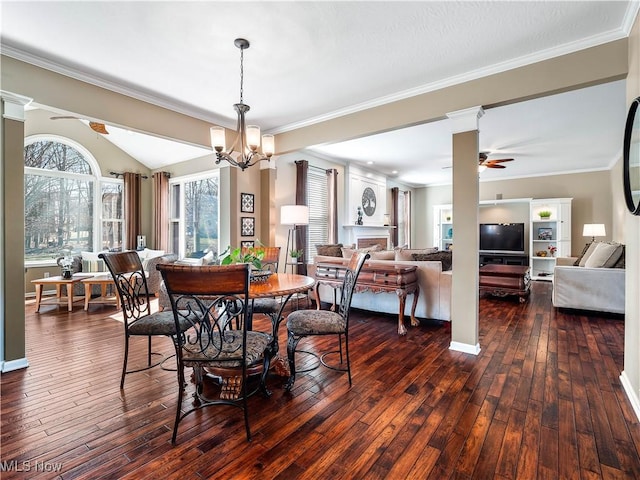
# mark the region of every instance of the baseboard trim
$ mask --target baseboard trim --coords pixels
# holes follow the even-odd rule
[[[452,350],[459,351],[465,353],[476,355],[480,353],[481,349],[479,343],[475,345],[466,344],[459,342],[451,341],[449,349]]]
[[[638,396],[637,392],[634,391],[633,387],[626,374],[624,370],[619,377],[625,392],[630,402],[638,420],[640,421],[640,399]]]
[[[29,366],[28,362],[26,358],[19,359],[8,361],[1,362],[2,372],[3,373],[26,368]]]

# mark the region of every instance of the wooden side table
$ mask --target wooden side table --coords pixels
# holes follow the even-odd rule
[[[88,278],[82,280],[85,290],[85,299],[84,310],[87,311],[90,303],[97,304],[108,304],[115,305],[118,310],[120,307],[120,300],[117,289],[113,280],[113,277],[109,274],[104,274],[102,275],[98,275]],[[101,296],[96,298],[91,298],[93,285],[100,285],[101,289]],[[108,295],[107,290],[110,284],[111,286],[112,284],[114,293],[113,295]]]
[[[36,312],[39,312],[40,304],[52,304],[63,305],[67,303],[68,311],[72,311],[74,301],[82,300],[82,296],[78,300],[74,300],[73,293],[73,286],[92,275],[74,274],[70,279],[63,278],[62,276],[57,276],[32,280],[32,282],[35,286],[36,300]],[[56,297],[51,299],[42,300],[42,291],[44,285],[55,285],[56,289]],[[66,296],[62,296],[62,289],[63,285],[66,289]]]

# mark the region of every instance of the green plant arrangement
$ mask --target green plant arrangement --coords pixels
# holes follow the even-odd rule
[[[297,259],[302,258],[303,254],[303,250],[301,249],[295,249],[290,251],[290,257],[293,259]]]
[[[547,210],[543,210],[538,213],[538,214],[540,217],[541,218],[550,218],[551,214],[551,211]]]
[[[254,270],[262,271],[263,267],[262,260],[264,257],[265,252],[259,247],[247,249],[238,248],[232,249],[229,247],[219,256],[223,257],[220,265],[227,265],[241,263],[249,263]]]

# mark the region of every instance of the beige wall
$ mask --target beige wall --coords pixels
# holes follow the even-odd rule
[[[486,182],[480,182],[480,200],[495,200],[497,194],[501,194],[503,200],[525,198],[572,198],[572,252],[575,256],[580,253],[586,239],[581,235],[584,223],[604,223],[608,236],[602,240],[622,240],[613,223],[612,186],[612,182],[603,181],[603,175],[607,178],[613,173],[608,170],[588,173],[570,174]],[[434,236],[433,227],[434,222],[433,211],[434,205],[451,203],[451,185],[422,188],[419,197],[424,203],[421,208],[425,211],[423,230],[426,236],[419,240],[419,245],[432,245]]]

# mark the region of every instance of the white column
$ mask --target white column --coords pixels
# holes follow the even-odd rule
[[[482,107],[479,106],[446,114],[451,119],[453,151],[453,251],[451,316],[452,328],[452,337],[450,349],[478,355],[480,351],[478,318],[479,314],[479,272],[478,229],[479,215],[478,210],[479,196],[478,173],[479,143],[478,121],[484,112]]]

